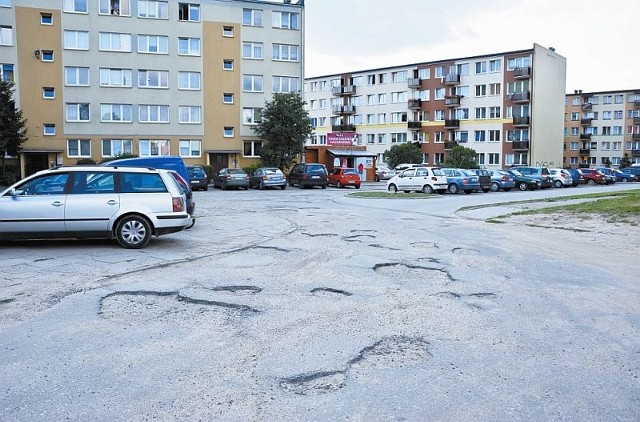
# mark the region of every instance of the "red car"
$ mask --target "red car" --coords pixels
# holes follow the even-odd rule
[[[333,185],[339,188],[347,186],[353,186],[357,189],[359,189],[361,185],[361,180],[359,174],[355,168],[341,168],[334,168],[328,176],[328,185]]]
[[[604,174],[598,170],[594,169],[590,169],[582,168],[581,171],[583,175],[586,184],[590,185],[601,184],[605,184],[606,182]]]

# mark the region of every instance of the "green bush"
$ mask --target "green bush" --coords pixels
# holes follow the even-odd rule
[[[253,174],[254,171],[258,168],[262,167],[262,164],[260,163],[256,163],[258,164],[253,164],[249,166],[243,168],[249,175]]]

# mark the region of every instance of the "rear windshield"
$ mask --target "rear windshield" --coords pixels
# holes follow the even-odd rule
[[[434,169],[432,170],[434,175],[437,176],[445,176],[444,170],[443,172],[441,169]]]
[[[357,174],[357,171],[354,169],[345,169],[344,172],[344,174]]]
[[[311,173],[325,173],[325,168],[323,165],[319,165],[315,164],[317,165],[307,165],[306,168],[306,172]]]
[[[203,169],[199,167],[188,167],[187,170],[189,176],[192,177],[192,176],[199,177],[205,177],[206,175]]]

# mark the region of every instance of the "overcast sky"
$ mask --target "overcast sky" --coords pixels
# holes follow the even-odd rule
[[[581,88],[585,92],[640,89],[640,63],[638,21],[640,17],[640,0],[390,0],[305,0],[306,37],[305,56],[305,76],[309,77],[423,62],[505,52],[532,48],[534,43],[553,48],[567,59],[567,93]]]

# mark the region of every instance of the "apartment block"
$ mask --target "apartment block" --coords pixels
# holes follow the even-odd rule
[[[20,159],[22,176],[56,165],[74,164],[81,159],[101,160],[124,152],[144,156],[179,155],[189,164],[208,164],[216,167],[242,167],[258,162],[262,141],[255,136],[253,128],[260,118],[261,110],[274,93],[302,91],[304,1],[204,0],[198,2],[157,0],[0,0],[0,78],[15,81],[15,99],[27,122],[29,139],[23,146]]]
[[[640,164],[640,89],[631,90],[598,92],[584,92],[577,90],[572,94],[567,94],[565,104],[565,123],[564,166],[574,168],[605,167],[619,167],[622,159],[626,154],[631,164]]]
[[[371,176],[371,170],[389,148],[396,144],[413,143],[423,153],[423,162],[436,165],[444,161],[449,150],[458,144],[476,150],[479,167],[498,168],[524,164],[535,165],[560,166],[563,161],[563,115],[566,80],[566,59],[551,49],[535,44],[531,49],[397,66],[309,78],[305,79],[305,100],[316,131],[306,144],[308,158],[357,166],[362,163],[368,169],[367,177]]]

